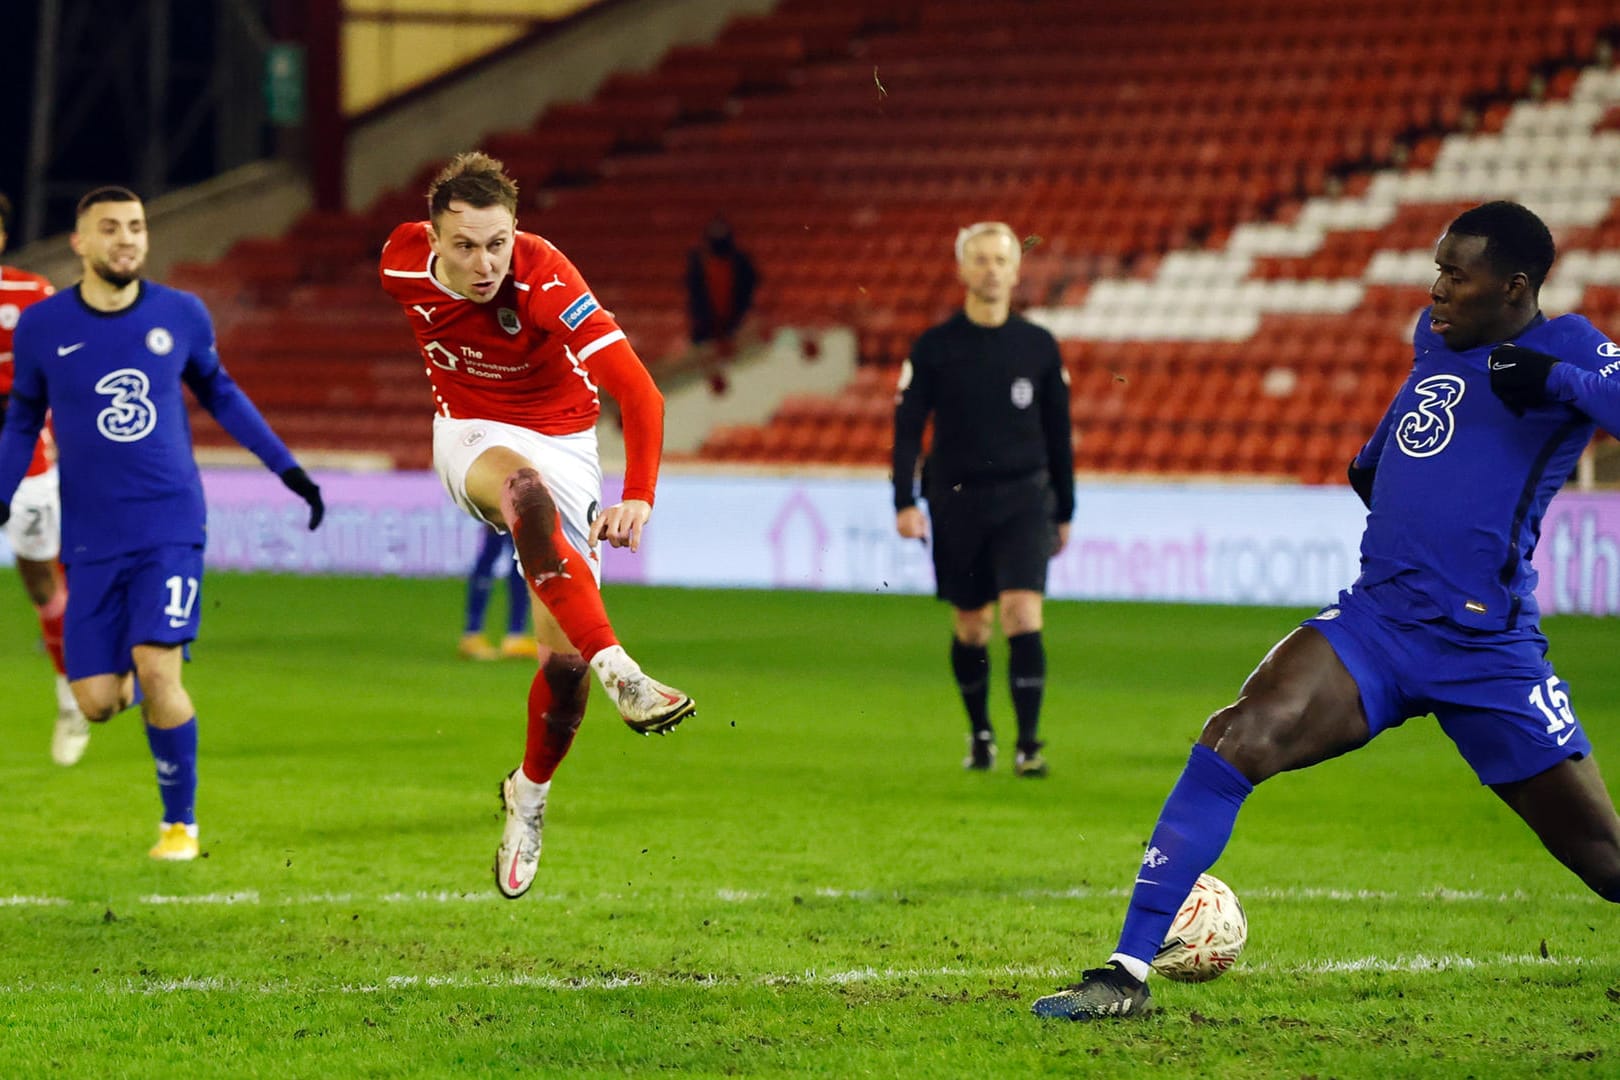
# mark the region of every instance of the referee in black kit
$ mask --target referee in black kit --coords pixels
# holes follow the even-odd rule
[[[1022,251],[1014,231],[1004,223],[985,221],[959,231],[955,253],[966,296],[962,311],[922,333],[902,367],[898,386],[892,461],[897,530],[902,537],[928,541],[931,521],[937,596],[953,605],[952,669],[971,723],[967,769],[988,770],[997,750],[988,712],[989,642],[997,603],[1009,648],[1009,677],[1018,730],[1015,776],[1044,777],[1048,771],[1037,729],[1045,679],[1042,609],[1049,560],[1066,546],[1075,504],[1068,381],[1052,334],[1010,312],[1011,292],[1017,283]],[[929,519],[916,504],[915,477],[925,424],[932,413],[935,425],[933,446],[923,473]]]

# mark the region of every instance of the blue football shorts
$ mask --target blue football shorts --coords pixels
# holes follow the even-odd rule
[[[1467,630],[1442,621],[1391,617],[1363,595],[1346,589],[1337,602],[1302,624],[1322,632],[1357,684],[1373,737],[1410,719],[1432,713],[1483,784],[1492,785],[1527,779],[1569,758],[1589,756],[1592,748],[1570,704],[1568,689],[1546,658],[1547,640],[1534,625],[1496,633]]]
[[[102,674],[122,674],[133,669],[132,650],[137,644],[184,645],[196,639],[200,621],[200,593],[203,576],[203,547],[194,545],[166,545],[95,561],[78,561],[66,566],[68,601],[64,619],[64,649],[68,679],[74,680]]]

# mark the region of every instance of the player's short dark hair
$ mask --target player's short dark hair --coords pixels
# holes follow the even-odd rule
[[[436,177],[427,192],[431,220],[436,220],[439,215],[447,210],[451,201],[459,200],[474,208],[503,207],[515,216],[518,202],[518,186],[506,173],[502,162],[482,152],[472,151],[456,155]]]
[[[1522,272],[1527,276],[1533,291],[1539,291],[1556,258],[1555,242],[1547,225],[1533,212],[1517,202],[1501,200],[1486,203],[1463,212],[1449,225],[1448,233],[1486,238],[1484,256],[1495,272],[1504,278]]]
[[[4,192],[0,192],[0,232],[10,233],[12,226],[14,210],[13,205]]]
[[[110,185],[96,188],[85,194],[78,202],[75,213],[76,218],[82,216],[94,205],[111,202],[142,202],[141,198],[132,191],[122,186]]]

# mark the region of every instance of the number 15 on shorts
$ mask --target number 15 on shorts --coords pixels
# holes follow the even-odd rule
[[[1548,721],[1546,730],[1549,735],[1554,735],[1561,746],[1575,731],[1576,720],[1569,706],[1569,698],[1566,690],[1560,688],[1561,680],[1555,675],[1550,675],[1543,684],[1536,684],[1529,693],[1529,701]]]

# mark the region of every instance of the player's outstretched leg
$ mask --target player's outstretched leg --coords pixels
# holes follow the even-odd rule
[[[1149,998],[1145,983],[1150,964],[1197,877],[1216,862],[1231,836],[1237,814],[1254,786],[1216,751],[1200,744],[1194,746],[1183,772],[1167,798],[1137,874],[1117,948],[1106,967],[1084,971],[1080,981],[1036,1001],[1031,1009],[1039,1016],[1075,1020],[1137,1016],[1148,1010]]]
[[[1134,977],[1116,961],[1104,967],[1083,972],[1080,981],[1038,999],[1031,1008],[1034,1014],[1043,1018],[1085,1021],[1107,1018],[1131,1018],[1148,1015],[1155,1010],[1145,982]]]
[[[529,584],[569,641],[589,663],[628,726],[644,734],[669,731],[696,710],[688,695],[650,679],[617,642],[592,571],[565,536],[558,507],[536,469],[517,468],[505,480],[500,505]]]
[[[524,763],[503,780],[500,791],[506,823],[495,858],[494,873],[497,886],[502,895],[513,900],[527,892],[536,874],[542,846],[543,816],[553,775],[570,748],[585,711],[589,687],[584,660],[575,654],[550,654],[534,677],[528,700],[528,720]]]

